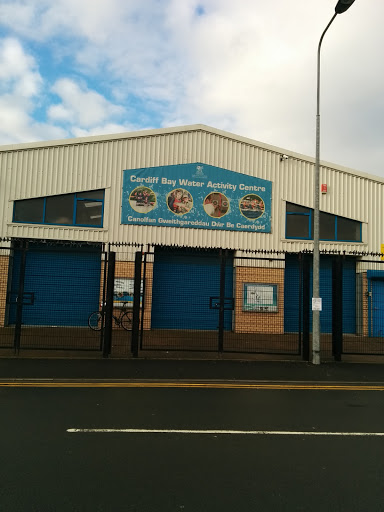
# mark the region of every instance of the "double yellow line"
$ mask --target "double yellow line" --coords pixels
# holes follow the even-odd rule
[[[270,382],[234,382],[230,381],[224,382],[204,381],[206,382],[182,381],[180,382],[174,381],[80,381],[22,380],[13,380],[9,381],[0,381],[0,387],[11,388],[167,388],[232,389],[269,390],[314,390],[365,391],[384,391],[384,384],[346,383],[342,384],[332,383],[308,383],[286,382],[282,383]]]

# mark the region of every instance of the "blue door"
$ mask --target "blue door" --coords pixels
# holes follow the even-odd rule
[[[101,251],[87,248],[70,249],[63,247],[44,248],[40,247],[31,247],[26,254],[26,263],[24,287],[24,292],[33,294],[33,303],[24,305],[22,323],[26,325],[65,326],[86,326],[89,314],[98,309],[100,290],[101,262]],[[11,296],[17,296],[20,276],[21,252],[15,249],[13,264],[11,292]],[[16,315],[16,305],[12,304],[10,309],[9,324],[15,323]]]
[[[298,332],[300,320],[300,272],[299,261],[296,255],[291,256],[287,255],[286,260],[284,288],[284,326],[285,332]],[[347,258],[343,260],[343,333],[356,333],[356,281],[355,260],[352,258]],[[332,333],[332,257],[322,256],[320,262],[320,295],[322,298],[322,311],[320,314],[320,328],[323,333]],[[310,270],[310,297],[312,297],[312,267]],[[312,312],[310,307],[310,328],[312,328]]]
[[[368,286],[368,290],[370,293],[368,304],[369,312],[369,335],[375,337],[384,337],[384,271],[371,271],[367,270]]]
[[[213,299],[220,296],[220,257],[218,251],[168,250],[156,250],[153,277],[152,306],[152,328],[177,329],[215,330],[218,328],[219,310],[213,307],[215,302]],[[225,298],[233,298],[233,257],[229,256],[227,260],[225,278]],[[224,317],[224,329],[229,331],[232,327],[232,310],[226,310]]]

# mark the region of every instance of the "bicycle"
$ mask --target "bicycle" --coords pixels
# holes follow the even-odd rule
[[[119,311],[118,317],[113,313],[112,318],[117,326],[122,328],[127,331],[132,330],[132,311],[126,308],[127,302],[124,302],[122,307]],[[88,325],[92,330],[96,331],[100,331],[105,324],[105,304],[104,307],[101,303],[101,311],[96,311],[90,314],[88,321]]]

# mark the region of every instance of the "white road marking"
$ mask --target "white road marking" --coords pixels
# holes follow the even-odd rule
[[[67,429],[67,433],[118,433],[141,434],[182,434],[215,435],[226,435],[230,434],[235,435],[264,435],[297,436],[331,436],[354,437],[372,437],[376,436],[380,437],[384,436],[384,432],[337,432],[315,431],[289,431],[245,430],[195,430],[173,429],[134,429],[130,428],[120,429],[107,428],[103,429],[97,428],[71,428]]]

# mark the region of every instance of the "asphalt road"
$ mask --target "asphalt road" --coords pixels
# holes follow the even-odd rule
[[[108,388],[82,387],[67,388],[58,383],[48,387],[5,387],[3,382],[0,388],[1,419],[0,510],[7,512],[172,512],[327,511],[384,511],[384,437],[346,434],[384,433],[384,395],[382,391],[333,389],[331,385],[323,389],[245,389],[217,383],[195,388],[185,383],[170,388],[156,387],[113,387]],[[121,429],[121,432],[74,432],[69,429]]]

